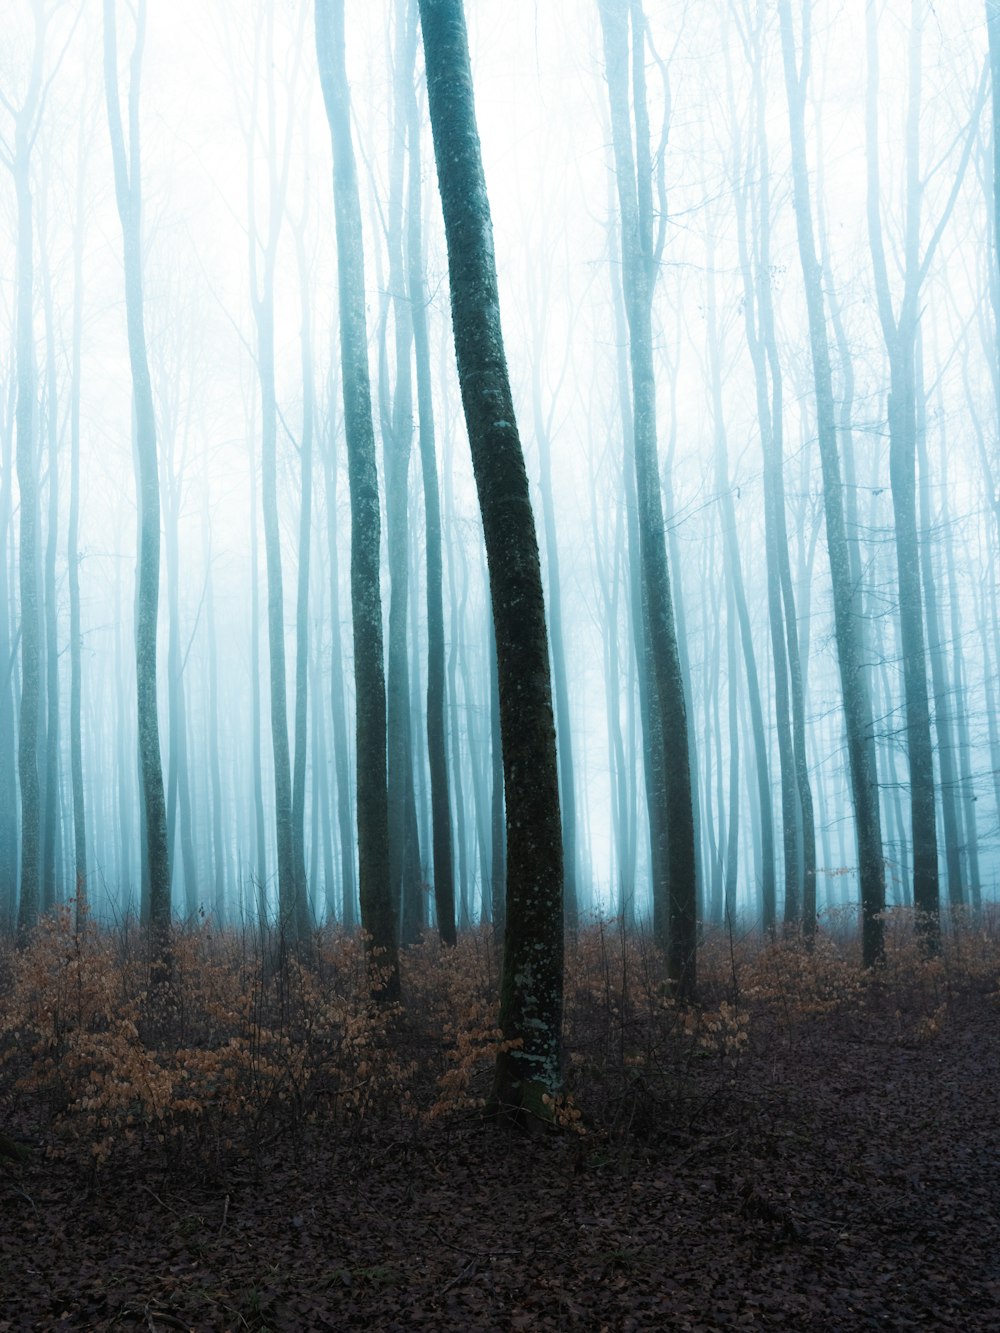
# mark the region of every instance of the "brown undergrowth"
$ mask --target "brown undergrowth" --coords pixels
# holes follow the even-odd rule
[[[350,1141],[388,1122],[413,1126],[483,1108],[501,1032],[496,1028],[497,951],[489,928],[466,933],[451,950],[429,935],[402,955],[403,1007],[374,1005],[362,942],[330,929],[293,953],[276,938],[204,927],[175,933],[171,984],[152,990],[139,930],[76,929],[69,909],[44,921],[27,950],[0,952],[0,1125],[54,1157],[85,1158],[96,1171],[114,1158],[141,1152],[168,1169],[252,1159],[277,1138],[301,1146],[317,1126]],[[887,917],[885,967],[864,972],[851,919],[827,919],[809,950],[797,937],[766,942],[755,932],[706,934],[699,961],[701,1005],[682,1009],[666,984],[662,957],[645,934],[627,934],[618,922],[595,922],[568,943],[566,981],[566,1088],[554,1105],[555,1123],[608,1144],[653,1141],[697,1120],[708,1102],[738,1091],[741,1065],[752,1053],[802,1040],[826,1018],[850,1019],[860,1036],[877,1028],[880,1040],[919,1044],[937,1036],[956,994],[1000,986],[1000,924],[995,913],[951,922],[936,956],[927,957],[911,916],[896,911]]]

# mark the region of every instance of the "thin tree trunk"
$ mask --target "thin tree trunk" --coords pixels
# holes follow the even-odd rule
[[[313,446],[315,407],[315,380],[313,364],[309,280],[306,260],[303,218],[295,237],[301,300],[300,335],[302,378],[302,431],[299,445],[301,478],[296,609],[296,647],[294,725],[294,759],[292,789],[292,835],[297,889],[296,904],[296,933],[300,939],[306,938],[312,927],[305,859],[304,828],[308,718],[309,600],[311,557]],[[313,755],[314,765],[320,762],[319,756]]]
[[[81,373],[83,318],[83,268],[85,159],[83,130],[81,128],[73,251],[73,296],[70,399],[70,468],[67,543],[67,576],[69,603],[70,693],[70,756],[73,810],[75,877],[75,913],[78,926],[87,914],[89,903],[85,791],[84,787],[82,745],[82,643],[80,594],[80,554],[79,549]]]
[[[736,513],[728,473],[728,456],[723,409],[723,393],[714,276],[714,248],[710,245],[707,260],[709,286],[706,328],[715,448],[715,477],[720,513],[727,584],[732,594],[730,614],[735,611],[747,683],[747,706],[750,717],[761,831],[762,877],[760,888],[763,930],[772,935],[775,931],[777,915],[774,846],[774,826],[769,765],[760,687],[736,530]],[[782,751],[782,772],[791,771],[791,743],[786,694],[784,698],[784,727],[779,727],[779,747],[785,747]],[[793,804],[789,809],[792,843],[791,863],[795,866],[795,813]],[[730,660],[730,672],[735,673],[735,661]]]
[[[386,229],[389,258],[388,284],[380,331],[380,415],[384,455],[390,592],[387,691],[387,726],[390,883],[400,911],[401,942],[411,946],[418,938],[423,925],[419,846],[412,845],[416,819],[409,699],[408,607],[409,603],[409,469],[412,446],[412,355],[413,330],[404,256],[404,199],[408,120],[405,103],[414,78],[417,16],[407,0],[397,0],[396,17],[394,118],[389,173],[389,192]],[[388,369],[388,316],[391,307],[394,333],[394,382],[390,389]]]
[[[257,922],[262,931],[266,927],[268,918],[267,899],[268,866],[263,791],[262,763],[260,617],[257,482],[257,462],[252,450],[249,460],[250,484],[250,563],[251,585],[251,699],[252,724],[251,753],[254,821],[254,859],[250,873],[255,893]],[[254,432],[249,431],[248,436],[252,441]]]
[[[329,566],[331,653],[330,658],[330,701],[333,736],[338,831],[341,866],[342,912],[341,921],[346,932],[352,933],[357,927],[356,903],[357,885],[355,854],[355,839],[351,816],[351,791],[347,720],[341,630],[339,556],[337,541],[337,462],[333,440],[332,421],[322,437],[327,440],[325,455],[328,560]]]
[[[18,774],[21,797],[21,855],[18,939],[25,943],[37,923],[39,907],[41,816],[38,765],[38,742],[41,678],[41,634],[39,600],[39,523],[36,376],[33,318],[34,273],[33,260],[33,207],[30,176],[30,160],[42,95],[44,16],[41,4],[34,5],[35,32],[31,69],[24,101],[15,116],[12,162],[17,216],[15,329],[17,389],[16,408],[16,462],[19,496],[19,563],[21,686],[18,738]]]
[[[414,344],[418,421],[418,433],[425,520],[427,632],[427,738],[430,775],[435,913],[439,935],[447,945],[455,942],[454,871],[445,720],[445,664],[441,519],[435,443],[430,353],[424,273],[422,223],[420,129],[416,97],[412,83],[408,87],[409,184],[407,230],[407,275]]]
[[[113,156],[116,194],[123,235],[126,309],[135,424],[136,483],[139,513],[135,646],[136,659],[138,744],[145,840],[144,846],[149,880],[149,921],[155,954],[162,954],[166,947],[171,915],[171,881],[159,732],[157,692],[157,631],[160,555],[160,505],[155,417],[144,326],[141,227],[141,195],[138,105],[146,22],[146,0],[137,0],[136,39],[131,56],[128,103],[129,138],[127,156],[119,100],[115,0],[104,0],[104,62],[105,88]]]
[[[18,892],[18,769],[13,681],[16,669],[17,639],[12,630],[11,546],[14,470],[13,405],[16,399],[17,385],[16,374],[10,374],[0,429],[0,573],[0,932],[9,933],[14,929]]]
[[[58,542],[59,499],[58,420],[59,398],[55,343],[55,319],[50,264],[45,234],[45,212],[43,208],[41,257],[46,357],[45,425],[47,464],[47,520],[43,571],[44,651],[45,676],[44,802],[42,824],[43,834],[41,864],[41,910],[48,913],[63,897],[60,880],[58,849],[61,842],[60,795],[60,727],[57,604],[55,567]]]
[[[884,954],[883,923],[885,878],[870,686],[860,638],[860,591],[853,582],[844,517],[843,493],[837,440],[828,336],[820,266],[816,253],[805,146],[804,110],[811,44],[809,9],[804,16],[802,63],[796,56],[790,0],[779,0],[779,15],[792,149],[793,191],[800,256],[808,314],[829,559],[833,587],[835,634],[844,706],[858,853],[862,911],[862,950],[865,966],[880,964]]]
[[[547,417],[542,408],[541,365],[543,357],[541,329],[535,328],[535,351],[532,357],[532,395],[533,421],[539,460],[539,489],[547,566],[548,614],[560,784],[560,803],[563,824],[564,900],[566,927],[572,932],[577,929],[579,916],[577,859],[575,775],[562,606],[562,594],[551,460],[551,410]]]
[[[949,903],[952,909],[961,908],[965,900],[961,860],[959,785],[956,766],[956,747],[953,728],[953,713],[960,705],[957,683],[949,680],[943,638],[943,621],[938,609],[937,590],[932,549],[934,538],[930,501],[930,473],[926,434],[926,405],[923,399],[921,382],[920,404],[917,410],[915,443],[919,468],[919,523],[918,538],[922,587],[927,626],[927,645],[934,701],[934,728],[937,738],[941,817],[944,839]],[[921,352],[918,341],[918,365]]]
[[[257,337],[256,351],[261,403],[261,493],[267,589],[267,635],[270,675],[270,715],[272,743],[278,885],[278,927],[283,939],[294,944],[299,936],[300,898],[292,807],[292,782],[288,722],[283,579],[277,489],[277,410],[274,339],[274,293],[277,247],[285,209],[293,119],[290,115],[282,144],[276,143],[273,60],[273,12],[266,10],[266,35],[257,26],[255,58],[264,60],[266,68],[268,171],[268,224],[264,244],[260,244],[255,225],[256,177],[252,139],[248,141],[247,205],[251,223],[248,234],[251,299]],[[255,75],[249,134],[253,136],[257,115],[257,80]],[[258,270],[258,248],[262,253]]]
[[[209,536],[209,517],[205,513],[207,577],[206,612],[208,647],[208,744],[211,793],[212,861],[213,871],[213,913],[216,921],[222,925],[227,920],[227,890],[229,850],[223,831],[223,798],[221,772],[219,734],[220,728],[219,711],[218,654],[211,544]],[[208,490],[206,485],[205,497],[207,509]]]
[[[657,894],[667,896],[666,937],[668,972],[682,1001],[692,999],[696,987],[697,889],[692,788],[686,708],[663,531],[664,527],[656,449],[656,415],[651,314],[653,291],[662,239],[653,240],[652,179],[644,82],[645,28],[639,0],[599,0],[610,101],[612,134],[622,225],[622,268],[626,315],[628,319],[640,557],[649,627],[649,644],[660,723],[660,747],[665,776],[668,884],[654,886],[654,911]],[[635,150],[629,106],[629,24],[632,31],[632,107],[635,118]]]

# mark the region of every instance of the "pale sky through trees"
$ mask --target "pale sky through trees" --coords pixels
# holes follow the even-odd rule
[[[347,495],[340,388],[330,146],[318,79],[311,7],[303,25],[299,0],[150,2],[140,105],[146,317],[164,501],[179,508],[179,626],[186,704],[187,759],[199,880],[211,879],[209,752],[217,725],[229,912],[243,912],[255,864],[251,776],[251,467],[259,467],[260,410],[249,294],[248,230],[268,228],[267,115],[279,146],[292,116],[275,286],[278,471],[288,677],[293,682],[303,390],[296,230],[302,230],[317,384],[310,598],[310,710],[305,846],[313,906],[326,913],[324,841],[334,798],[316,768],[332,769],[329,662],[336,634],[352,698]],[[619,348],[611,274],[617,222],[598,5],[574,0],[468,1],[476,100],[493,221],[506,349],[539,524],[537,419],[549,434],[573,739],[581,877],[588,907],[617,911],[621,903],[620,784],[635,832],[637,903],[649,907],[636,666],[629,618]],[[750,0],[650,4],[646,72],[657,218],[666,202],[666,238],[652,306],[659,440],[674,595],[682,610],[697,761],[703,894],[738,805],[739,907],[758,915],[757,815],[743,666],[727,650],[728,609],[707,338],[710,285],[714,291],[728,480],[763,699],[774,810],[780,814],[764,552],[762,462],[737,241],[735,191],[749,192],[750,231],[757,236],[759,149],[746,44],[759,7]],[[47,423],[54,410],[59,482],[55,568],[60,688],[60,809],[69,811],[66,525],[74,226],[84,229],[80,518],[84,763],[94,906],[111,915],[131,904],[138,859],[132,656],[136,512],[121,254],[101,72],[101,6],[38,0],[50,17],[45,40],[46,100],[30,169],[35,213],[35,323],[42,548],[49,533]],[[992,189],[989,102],[978,104],[987,46],[979,0],[943,5],[878,2],[881,213],[890,284],[898,291],[904,242],[906,66],[913,13],[923,21],[919,122],[922,250],[948,202],[974,117],[969,163],[921,293],[920,339],[930,532],[947,692],[930,706],[958,716],[956,781],[975,816],[982,893],[993,895],[1000,858],[996,737],[991,735],[998,658],[993,480],[1000,470],[988,199]],[[889,370],[875,303],[866,215],[864,0],[816,0],[807,117],[813,207],[827,293],[835,295],[843,341],[831,330],[835,400],[844,402],[846,348],[853,378],[851,450],[872,675],[890,903],[905,900],[905,763],[886,417]],[[791,194],[789,133],[776,10],[766,3],[762,46],[771,218],[769,275],[782,373],[786,512],[806,684],[807,754],[816,789],[820,907],[858,894],[826,550],[808,332]],[[424,235],[444,545],[449,761],[463,797],[468,908],[479,915],[489,830],[490,680],[482,535],[454,369],[444,243],[424,92],[420,85]],[[380,467],[379,398],[394,376],[387,294],[394,4],[347,1],[347,52],[365,239],[368,330]],[[16,211],[11,171],[0,171],[0,451],[12,508],[3,525],[10,644],[16,646],[17,490],[12,473]],[[423,700],[426,648],[421,480],[415,451],[410,466],[410,655],[421,855],[430,880]],[[0,43],[0,93],[17,108],[31,62],[32,4],[10,0]],[[330,627],[329,452],[335,457],[341,625]],[[161,729],[166,762],[168,599],[160,593]],[[218,653],[218,711],[209,714],[209,569]],[[270,777],[264,781],[269,895],[276,896]],[[124,88],[133,21],[119,5],[119,66]],[[248,222],[247,132],[253,133],[257,218]],[[608,681],[626,754],[619,769],[609,728]],[[62,893],[71,882],[72,839],[64,833],[59,859]],[[273,46],[255,56],[254,23],[273,22]],[[737,790],[729,788],[732,744],[740,753]],[[390,608],[383,511],[383,606]],[[13,144],[9,106],[0,118],[4,146]],[[265,725],[262,768],[272,764]],[[730,715],[729,674],[739,674]]]

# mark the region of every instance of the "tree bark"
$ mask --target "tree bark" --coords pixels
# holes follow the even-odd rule
[[[453,852],[445,719],[446,698],[441,518],[435,442],[430,353],[423,259],[420,137],[420,122],[413,79],[406,84],[407,129],[409,144],[409,181],[406,250],[408,287],[414,343],[418,421],[418,437],[424,505],[426,562],[427,654],[426,724],[430,777],[434,896],[437,927],[443,943],[455,943],[455,917]],[[409,0],[415,10],[417,0]]]
[[[31,70],[24,101],[15,115],[13,156],[9,163],[14,177],[17,222],[15,331],[17,390],[15,415],[16,431],[16,465],[19,495],[19,563],[21,687],[18,734],[18,777],[21,795],[21,852],[18,939],[24,944],[37,923],[39,910],[41,819],[38,761],[38,745],[41,675],[38,464],[37,423],[37,382],[33,320],[34,272],[33,254],[34,224],[30,174],[30,161],[41,103],[44,42],[44,11],[40,4],[34,6],[34,40]]]
[[[844,706],[858,853],[862,916],[862,950],[865,966],[878,965],[884,957],[883,914],[885,905],[885,876],[870,688],[860,635],[861,614],[860,591],[853,582],[844,515],[843,493],[834,408],[829,345],[821,272],[815,245],[805,146],[804,111],[811,39],[809,8],[804,15],[802,64],[796,56],[790,0],[779,0],[779,15],[792,149],[793,193],[800,256],[807,306],[816,406],[816,417],[822,470],[828,553],[833,587],[835,634]]]
[[[344,31],[344,0],[315,0],[318,68],[332,140],[335,224],[337,240],[341,353],[352,523],[351,544],[351,589],[355,659],[357,754],[357,812],[361,917],[379,968],[385,972],[385,982],[377,987],[390,1000],[398,995],[398,908],[391,892],[386,754],[386,704],[380,576],[380,514],[368,361],[361,212],[351,132]]]
[[[659,941],[666,944],[669,976],[681,1000],[691,1000],[696,990],[697,925],[698,901],[692,787],[686,707],[667,559],[657,457],[655,383],[653,366],[652,297],[662,240],[653,237],[649,135],[644,82],[644,21],[639,0],[599,0],[611,113],[611,123],[622,230],[622,276],[629,339],[639,544],[655,699],[659,715],[660,740],[657,746],[664,769],[667,807],[665,812],[668,884],[654,886],[654,923],[657,896],[666,896],[666,930],[659,930]],[[629,26],[631,22],[634,138],[629,105]]]
[[[116,195],[123,236],[126,309],[135,423],[136,480],[139,517],[135,644],[139,760],[149,886],[149,923],[156,955],[165,951],[171,918],[171,882],[157,702],[157,629],[160,557],[160,500],[155,417],[145,338],[141,234],[141,187],[138,112],[147,0],[138,0],[136,36],[131,58],[128,104],[129,140],[127,157],[119,102],[115,0],[104,0],[104,63],[105,89],[113,157]]]
[[[485,538],[496,641],[507,816],[507,895],[500,1015],[505,1047],[498,1054],[492,1103],[499,1110],[551,1116],[547,1101],[560,1086],[563,983],[563,875],[557,763],[545,613],[537,538],[503,346],[490,214],[476,122],[467,32],[461,0],[419,0],[429,104],[448,253],[453,325],[460,382]]]

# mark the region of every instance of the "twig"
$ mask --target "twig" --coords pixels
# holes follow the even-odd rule
[[[11,1181],[10,1183],[13,1190],[29,1203],[33,1210],[36,1217],[40,1218],[39,1211],[33,1199],[22,1187]]]
[[[476,1260],[474,1259],[468,1262],[465,1267],[442,1287],[439,1295],[443,1295],[459,1282],[473,1272],[476,1266]]]
[[[139,1186],[165,1209],[170,1212],[175,1216],[180,1216],[176,1209],[163,1201],[154,1191],[144,1184]]]
[[[220,1225],[219,1234],[220,1238],[226,1226],[230,1202],[230,1195],[227,1193],[225,1197],[224,1202],[221,1225]]]

